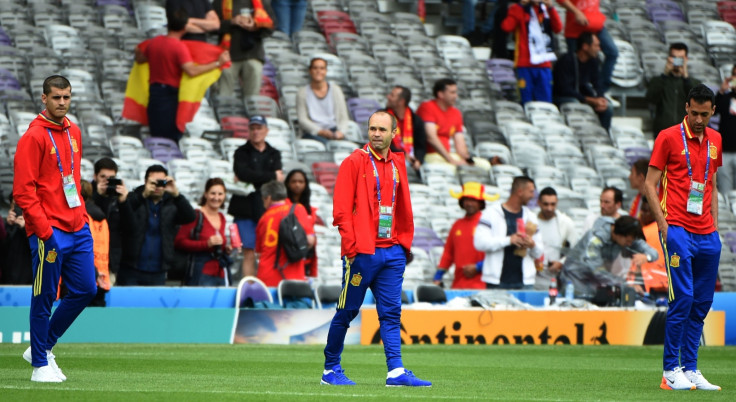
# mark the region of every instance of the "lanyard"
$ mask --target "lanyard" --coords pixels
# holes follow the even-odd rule
[[[63,169],[61,161],[59,154],[59,150],[56,144],[50,129],[46,128],[54,148],[58,166],[59,170],[63,179],[64,176]],[[74,171],[74,153],[71,139],[70,134],[68,128],[66,131],[68,139],[70,145],[71,159],[71,171],[73,177]]]
[[[372,154],[371,150],[369,150],[369,156],[371,160],[373,167],[374,173],[376,180],[377,193],[379,209],[381,205],[381,198],[380,179],[374,158]],[[392,167],[393,178],[392,201],[392,214],[393,212],[393,208],[395,204],[396,188],[397,184],[396,177],[397,172],[394,164],[393,160],[391,161]]]
[[[693,176],[692,171],[690,157],[689,149],[686,140],[685,132],[684,127],[684,123],[681,123],[681,133],[683,141],[688,170],[688,174],[691,181]],[[710,154],[710,143],[708,139],[707,144],[707,151],[706,164],[703,183],[707,183],[708,176],[709,172]]]

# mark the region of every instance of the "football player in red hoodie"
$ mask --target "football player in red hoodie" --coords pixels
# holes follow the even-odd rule
[[[47,78],[43,84],[42,101],[46,108],[31,122],[27,131],[19,140],[14,160],[14,176],[13,193],[15,202],[23,211],[32,254],[33,286],[30,315],[31,345],[22,356],[34,366],[31,381],[42,382],[63,382],[66,378],[56,363],[52,350],[57,341],[96,294],[93,242],[81,193],[80,174],[82,149],[80,129],[66,117],[71,102],[71,83],[64,77],[55,75]],[[61,276],[69,290],[52,315],[51,311]]]

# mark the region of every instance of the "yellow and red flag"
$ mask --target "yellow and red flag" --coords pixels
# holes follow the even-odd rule
[[[192,121],[208,88],[218,80],[221,74],[221,70],[229,67],[231,63],[227,63],[221,67],[193,77],[183,72],[179,88],[179,102],[176,121],[177,127],[181,132],[185,132],[185,125]],[[149,99],[149,63],[134,63],[127,82],[122,117],[148,126],[147,108]],[[201,41],[194,41],[182,40],[189,50],[195,64],[207,64],[217,60],[224,49]],[[145,50],[149,43],[150,39],[138,45],[141,50]]]

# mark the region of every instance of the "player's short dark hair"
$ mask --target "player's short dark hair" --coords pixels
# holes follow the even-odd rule
[[[399,85],[395,85],[394,88],[396,88],[400,89],[399,96],[399,98],[404,100],[406,105],[409,105],[412,96],[411,91],[409,88]]]
[[[206,194],[210,189],[212,187],[216,185],[220,185],[221,186],[226,190],[226,186],[224,182],[221,178],[217,177],[213,177],[213,178],[208,179],[205,184],[205,187],[204,194],[201,196],[198,204],[203,207],[206,203]],[[223,205],[224,207],[224,202]]]
[[[555,189],[551,187],[546,187],[542,189],[539,194],[538,199],[541,199],[542,196],[553,196],[557,197],[557,193]]]
[[[44,80],[42,88],[43,90],[43,94],[47,95],[51,93],[51,87],[61,89],[71,88],[71,85],[68,79],[60,75],[53,75],[48,77]]]
[[[174,9],[167,13],[167,27],[169,31],[181,31],[185,29],[189,18],[188,12],[185,8],[181,7],[180,8]]]
[[[615,234],[623,236],[634,236],[635,239],[645,239],[641,225],[638,219],[627,215],[625,215],[620,217],[614,222],[613,231]]]
[[[592,45],[594,36],[595,34],[591,32],[584,32],[577,38],[576,45],[576,51],[582,50],[584,44],[585,45]]]
[[[145,173],[144,180],[145,181],[147,181],[147,179],[151,173],[161,172],[165,174],[165,175],[169,175],[167,170],[164,166],[157,164],[148,167]]]
[[[513,180],[511,188],[511,193],[513,193],[520,189],[523,186],[529,183],[534,184],[535,184],[534,180],[531,178],[527,176],[516,176]]]
[[[96,161],[94,165],[94,174],[96,175],[103,169],[113,170],[117,174],[118,170],[118,166],[114,160],[108,157],[103,157]]]
[[[639,159],[633,163],[632,167],[633,167],[637,174],[643,175],[646,177],[648,171],[649,163],[649,159],[645,158],[641,158]]]
[[[713,105],[715,104],[715,96],[712,90],[707,86],[703,84],[698,84],[689,91],[688,97],[687,104],[691,106],[691,101],[695,101],[696,103],[701,104],[709,102]]]
[[[623,193],[621,190],[614,186],[607,186],[602,190],[601,194],[602,194],[608,191],[612,191],[614,195],[614,203],[623,203]]]
[[[370,116],[369,121],[370,123],[370,119],[372,119],[374,115],[379,114],[384,114],[388,115],[391,119],[391,130],[392,132],[396,130],[397,128],[397,120],[395,116],[394,116],[385,109],[380,109],[376,111]]]
[[[436,99],[436,96],[437,98],[439,92],[441,92],[445,90],[447,86],[457,85],[456,81],[450,78],[443,78],[436,81],[435,82],[433,86],[433,93]]]
[[[261,195],[263,199],[265,199],[270,196],[272,201],[281,201],[287,199],[287,190],[285,185],[281,182],[276,180],[272,180],[262,185],[260,189]]]
[[[328,62],[326,59],[319,57],[315,57],[310,59],[309,68],[310,69],[312,68],[315,61],[322,61],[324,62],[326,67],[328,66]]]
[[[688,45],[682,42],[674,42],[670,44],[668,53],[671,53],[673,49],[674,50],[684,50],[686,55],[688,54]]]

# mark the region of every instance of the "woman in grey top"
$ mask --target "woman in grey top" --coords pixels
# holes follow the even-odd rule
[[[297,95],[297,111],[299,125],[302,131],[302,138],[314,139],[326,144],[329,139],[345,139],[344,133],[348,130],[349,117],[344,95],[339,85],[326,81],[327,61],[316,56],[310,62],[309,72],[311,79],[310,84],[300,89]]]

